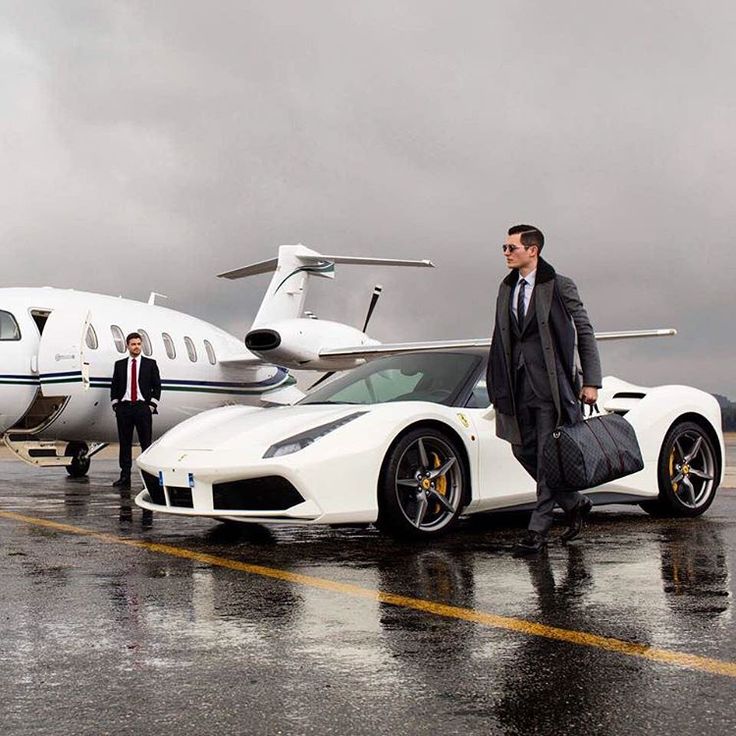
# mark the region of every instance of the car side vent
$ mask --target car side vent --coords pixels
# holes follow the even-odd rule
[[[213,484],[213,508],[218,510],[267,511],[282,511],[303,502],[304,499],[290,482],[281,476],[268,476],[264,477]]]
[[[159,485],[159,482],[157,477],[145,471],[142,471],[142,475],[145,486],[149,493],[151,500],[154,504],[165,506],[166,505],[163,487]]]
[[[610,413],[615,413],[624,416],[638,404],[641,400],[645,398],[646,394],[638,392],[618,392],[611,397],[604,405],[604,410]]]

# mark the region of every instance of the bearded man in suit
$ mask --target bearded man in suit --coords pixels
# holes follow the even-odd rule
[[[496,434],[511,443],[514,456],[537,482],[537,503],[530,520],[527,533],[514,547],[514,556],[534,555],[546,550],[555,505],[559,505],[567,514],[569,526],[560,538],[564,543],[579,536],[592,506],[591,500],[577,492],[551,490],[545,482],[542,457],[545,442],[556,427],[582,420],[580,403],[595,404],[601,384],[601,367],[594,331],[574,283],[570,278],[560,275],[540,256],[544,243],[544,234],[532,225],[518,225],[509,229],[502,251],[511,272],[501,283],[497,298],[495,323],[488,365],[487,383],[490,398],[496,412]],[[575,355],[577,351],[582,371],[580,376]]]
[[[134,332],[127,335],[126,342],[129,355],[115,363],[111,387],[111,396],[112,408],[116,415],[119,441],[119,453],[120,477],[112,486],[123,489],[130,489],[131,483],[132,452],[133,430],[136,430],[141,448],[145,450],[150,446],[152,438],[152,414],[157,413],[157,408],[161,393],[160,375],[156,361],[141,355],[142,339],[140,333]]]

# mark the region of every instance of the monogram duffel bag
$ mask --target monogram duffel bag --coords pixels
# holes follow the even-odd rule
[[[592,416],[574,424],[558,427],[549,437],[543,449],[543,463],[546,481],[550,489],[577,491],[601,485],[642,470],[644,465],[640,449],[633,426],[623,417],[614,413]]]

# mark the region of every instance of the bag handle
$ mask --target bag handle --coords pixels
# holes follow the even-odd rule
[[[582,414],[584,419],[593,417],[594,414],[599,414],[600,412],[597,402],[592,405],[588,405],[581,401],[580,403],[581,407]],[[589,407],[590,410],[588,415],[586,418],[586,407]]]

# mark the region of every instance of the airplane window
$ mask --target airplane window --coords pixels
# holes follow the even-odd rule
[[[175,348],[174,343],[170,335],[166,333],[162,333],[162,337],[166,352],[167,356],[172,360],[176,358],[176,352]]]
[[[142,347],[142,351],[145,356],[151,356],[153,351],[150,339],[147,333],[143,329],[138,329],[139,334],[141,335]]]
[[[197,361],[197,354],[196,349],[193,342],[190,338],[185,336],[184,339],[190,361],[195,362]]]
[[[115,343],[116,348],[119,353],[125,353],[126,349],[125,338],[122,331],[120,327],[116,325],[111,325],[110,329]]]
[[[86,331],[85,338],[85,342],[88,348],[93,350],[98,348],[98,339],[95,331],[93,325],[89,324]]]
[[[216,364],[216,358],[213,346],[211,344],[208,340],[204,340],[204,344],[208,359],[211,364],[214,365]]]
[[[20,340],[21,338],[20,330],[14,316],[8,312],[4,311],[0,311],[0,340]]]

